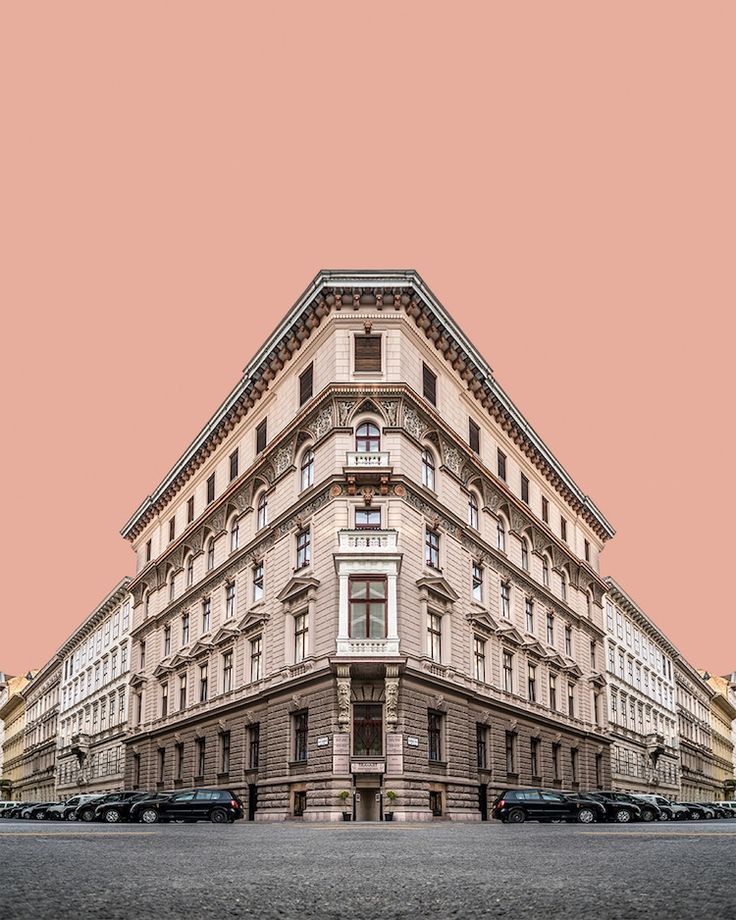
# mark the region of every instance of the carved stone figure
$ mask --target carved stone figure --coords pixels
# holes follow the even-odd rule
[[[350,730],[350,710],[351,682],[349,677],[339,677],[337,681],[338,709],[338,722],[341,732],[347,732]]]
[[[404,427],[410,434],[419,439],[424,429],[424,426],[415,411],[410,408],[406,408],[404,412]]]
[[[391,730],[391,728],[396,726],[398,719],[398,707],[399,677],[385,677],[386,720],[387,729]]]
[[[338,401],[338,424],[341,428],[346,426],[355,402],[351,401]]]
[[[324,408],[319,413],[312,426],[315,439],[321,438],[332,427],[332,410],[329,408]]]

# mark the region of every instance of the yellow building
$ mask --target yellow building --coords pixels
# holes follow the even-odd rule
[[[734,774],[734,763],[733,724],[736,719],[736,708],[729,699],[729,682],[727,678],[709,675],[707,671],[701,673],[715,693],[710,704],[710,717],[712,732],[712,744],[714,764],[714,778],[721,788],[723,799],[733,799],[736,795],[736,778]]]
[[[4,724],[3,757],[3,781],[9,791],[9,797],[14,799],[18,782],[21,778],[21,772],[24,749],[25,715],[25,700],[21,693],[29,681],[28,676],[9,678],[7,689],[7,696],[4,703],[0,709],[0,719]]]

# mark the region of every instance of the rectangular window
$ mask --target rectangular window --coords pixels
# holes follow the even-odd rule
[[[259,423],[256,429],[256,454],[262,453],[265,449],[267,444],[267,419],[265,419]]]
[[[510,592],[510,584],[507,582],[502,582],[501,587],[501,616],[509,620],[511,615]]]
[[[428,757],[429,761],[437,762],[442,760],[442,713],[430,709],[428,712]]]
[[[430,658],[437,663],[441,662],[441,643],[442,639],[441,628],[442,620],[441,616],[435,613],[428,613],[428,653]]]
[[[529,481],[527,477],[521,472],[521,498],[528,506],[529,502]]]
[[[385,577],[362,578],[358,577],[349,577],[349,636],[356,639],[379,638],[385,638],[387,633],[387,583]]]
[[[470,448],[476,453],[480,454],[480,429],[477,423],[470,419],[469,420],[469,429],[468,440]]]
[[[435,531],[427,528],[425,538],[425,557],[426,565],[439,570],[439,534]]]
[[[514,688],[513,685],[513,654],[509,652],[505,651],[502,654],[503,687],[506,692],[512,693]]]
[[[550,673],[549,678],[549,708],[553,711],[557,711],[557,697],[556,676]]]
[[[424,362],[423,365],[423,394],[426,399],[434,405],[436,405],[436,376]]]
[[[474,640],[474,675],[475,679],[482,682],[486,682],[486,657],[485,653],[486,645],[486,640],[475,635]]]
[[[590,562],[590,543],[586,538],[584,541],[584,558],[586,562]]]
[[[222,662],[223,684],[223,692],[228,694],[232,689],[233,654],[233,653],[230,651],[223,654]]]
[[[259,681],[263,676],[262,655],[262,637],[258,636],[250,641],[251,675],[251,682]]]
[[[262,560],[253,566],[253,599],[254,603],[263,599],[264,593],[264,566]]]
[[[575,716],[575,699],[574,686],[572,683],[568,683],[568,714],[571,718]]]
[[[220,772],[224,774],[229,773],[230,769],[231,731],[225,731],[220,733]]]
[[[479,770],[487,768],[487,727],[481,723],[476,723],[476,737],[477,765]]]
[[[573,652],[572,633],[572,627],[566,624],[564,631],[565,653],[568,657],[572,657]]]
[[[299,378],[299,405],[301,406],[313,396],[313,365],[311,362],[300,375]]]
[[[187,502],[187,523],[189,524],[194,521],[194,496],[191,496]]]
[[[294,662],[298,663],[306,659],[308,655],[308,613],[303,612],[295,616],[294,621]]]
[[[504,452],[499,449],[497,451],[497,476],[504,481],[506,481],[507,471],[507,458]]]
[[[530,741],[530,762],[532,779],[540,776],[539,769],[539,739],[531,736]]]
[[[541,502],[542,510],[542,519],[544,523],[549,523],[549,505],[548,501],[546,497],[542,496]]]
[[[196,752],[197,774],[198,777],[202,777],[205,775],[206,761],[206,742],[205,738],[196,738],[196,746],[197,750]]]
[[[161,717],[164,718],[168,715],[168,707],[169,687],[168,682],[162,685],[161,690]]]
[[[561,780],[560,769],[560,749],[561,745],[558,743],[553,743],[552,746],[553,779],[558,782]]]
[[[184,745],[182,741],[175,744],[175,780],[181,780],[182,778],[184,754]]]
[[[600,692],[593,692],[593,706],[594,724],[599,726],[600,722]]]
[[[355,512],[355,525],[356,529],[380,529],[381,525],[381,511],[377,508],[357,508]]]
[[[140,788],[140,754],[134,753],[133,756],[133,787],[136,789]]]
[[[547,613],[546,618],[546,631],[547,641],[550,646],[554,645],[554,617],[552,613]]]
[[[168,657],[171,653],[171,626],[167,625],[164,629],[163,634],[163,653],[164,657]]]
[[[140,670],[145,670],[146,654],[146,644],[145,640],[141,640],[139,647],[139,666]],[[97,665],[95,669],[95,686],[99,686],[99,665]]]
[[[214,501],[215,497],[215,473],[213,473],[208,477],[206,486],[207,494],[207,503],[208,505]]]
[[[175,538],[176,534],[176,521],[174,516],[169,521],[169,542],[173,542]]]
[[[597,644],[595,640],[591,640],[590,645],[590,650],[591,670],[595,671],[597,668]]]
[[[613,633],[614,627],[613,607],[610,601],[606,601],[606,609],[607,627],[609,632]]]
[[[517,737],[515,732],[507,731],[505,734],[506,768],[508,774],[516,774],[516,743]]]
[[[158,748],[158,783],[163,784],[165,780],[166,751],[165,748]]]
[[[145,549],[145,559],[146,563],[150,562],[152,557],[152,544],[150,539],[146,542]]]
[[[181,643],[183,647],[189,643],[189,626],[190,618],[189,613],[183,613],[181,620]]]
[[[357,756],[381,756],[383,752],[383,741],[382,706],[378,704],[354,704],[353,709],[353,753]]]
[[[205,702],[208,698],[208,663],[200,665],[200,692],[199,696],[200,702]]]
[[[202,602],[202,633],[209,633],[211,622],[211,598],[205,598]]]
[[[299,569],[306,567],[311,563],[311,528],[308,527],[298,533],[296,539],[296,568]]]
[[[536,702],[537,698],[537,690],[536,667],[535,665],[529,664],[528,669],[528,698],[530,702]]]
[[[478,603],[482,603],[483,599],[483,568],[479,563],[473,562],[472,567],[472,593],[473,599]]]
[[[597,788],[602,788],[603,764],[603,754],[595,754],[595,783]]]
[[[572,783],[578,783],[578,750],[575,748],[571,748],[570,754],[571,762],[571,779]]]
[[[562,540],[566,542],[567,540],[567,522],[565,518],[561,516],[560,523],[560,535]]]
[[[356,372],[381,372],[381,335],[356,335],[354,339],[354,367]]]
[[[239,448],[237,448],[229,455],[229,476],[231,482],[238,476],[239,468]]]
[[[525,600],[525,625],[527,633],[534,634],[534,603],[532,599],[527,597]]]
[[[249,746],[249,769],[258,769],[259,763],[260,733],[260,726],[258,722],[249,726],[248,734]]]
[[[294,760],[297,762],[306,762],[308,758],[308,710],[301,710],[293,715],[294,749]]]

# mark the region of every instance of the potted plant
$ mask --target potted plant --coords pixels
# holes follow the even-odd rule
[[[397,797],[397,793],[392,790],[388,790],[385,794],[385,796],[388,801],[388,808],[392,807]],[[393,811],[385,810],[384,813],[384,819],[387,821],[393,821]]]
[[[347,810],[346,806],[351,794],[348,790],[342,790],[338,795],[342,802],[343,808],[342,816],[344,821],[350,821],[352,817],[352,810]]]

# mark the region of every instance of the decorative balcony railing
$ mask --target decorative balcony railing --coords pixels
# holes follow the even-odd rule
[[[398,530],[379,530],[361,529],[353,530],[343,529],[338,532],[339,548],[341,552],[354,552],[381,553],[396,552],[397,548]]]
[[[358,468],[388,468],[390,465],[390,453],[386,451],[369,451],[365,452],[346,452],[346,467],[353,469]]]
[[[389,639],[359,639],[337,639],[337,655],[342,656],[351,656],[363,658],[372,657],[386,657],[399,655],[399,638]]]

